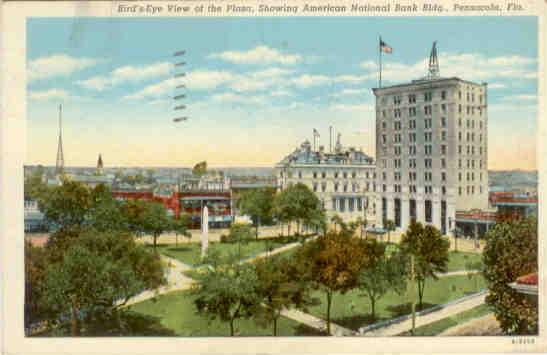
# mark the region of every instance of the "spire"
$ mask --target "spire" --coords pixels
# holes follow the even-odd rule
[[[56,161],[56,171],[55,169],[56,174],[60,174],[63,173],[64,167],[63,147],[62,146],[62,105],[59,105],[59,128],[58,147]]]
[[[434,41],[433,44],[431,51],[429,62],[428,74],[428,78],[438,78],[439,76],[439,65],[437,55],[436,41]]]
[[[103,162],[101,154],[99,153],[97,164],[97,173],[98,175],[102,175],[103,173]]]

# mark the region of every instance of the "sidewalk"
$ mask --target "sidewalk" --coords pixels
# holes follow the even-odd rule
[[[282,310],[281,315],[313,328],[317,329],[321,331],[326,332],[326,321],[306,313],[300,311],[295,309],[288,310]],[[331,321],[330,328],[331,326],[331,335],[338,336],[348,336],[357,335],[356,332],[336,324]]]
[[[451,316],[476,307],[484,303],[487,292],[481,292],[476,294],[453,301],[441,306],[441,310],[429,312],[416,316],[415,326],[418,327],[432,323]],[[360,328],[359,331],[362,336],[394,336],[411,330],[412,326],[412,320],[410,316],[403,316],[401,321],[393,323],[388,323],[384,326],[378,327],[371,325]]]

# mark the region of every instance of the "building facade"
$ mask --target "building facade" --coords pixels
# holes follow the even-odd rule
[[[375,193],[376,187],[376,173],[373,159],[361,151],[354,148],[343,149],[338,139],[334,152],[330,153],[325,152],[323,146],[317,151],[313,150],[309,141],[305,141],[302,145],[278,163],[275,167],[279,188],[284,189],[293,184],[302,183],[309,187],[317,195],[329,218],[336,214],[346,221],[354,220],[360,217],[367,220],[368,226],[376,226],[376,212],[377,202]]]
[[[412,220],[434,225],[444,234],[449,234],[455,226],[456,211],[481,210],[488,209],[487,131],[488,127],[487,102],[487,85],[475,83],[457,78],[441,78],[436,74],[404,84],[372,89],[376,98],[376,135],[377,183],[380,202],[378,220],[393,220],[398,228],[404,230]]]

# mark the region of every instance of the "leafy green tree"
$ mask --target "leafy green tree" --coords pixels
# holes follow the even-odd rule
[[[243,193],[238,201],[238,207],[242,213],[251,217],[255,225],[256,231],[256,239],[258,239],[258,232],[261,221],[265,221],[271,219],[273,214],[273,203],[275,194],[275,190],[271,188],[262,188],[264,189],[251,190]]]
[[[257,319],[271,325],[273,330],[273,336],[277,336],[277,324],[283,309],[293,307],[302,308],[313,303],[309,295],[309,289],[306,282],[301,279],[301,271],[299,265],[284,257],[261,258],[255,263],[258,280],[257,285],[257,292],[262,302],[263,307],[258,308]]]
[[[388,243],[390,243],[390,234],[393,230],[394,232],[396,228],[395,222],[392,220],[386,220],[384,223],[384,227],[388,232]]]
[[[306,243],[296,251],[296,261],[302,265],[303,279],[311,283],[312,287],[323,291],[326,296],[326,310],[327,332],[330,335],[330,326],[331,320],[330,316],[333,297],[336,292],[344,293],[358,286],[360,273],[370,262],[369,258],[371,245],[366,241],[354,237],[346,231],[338,232],[331,231],[316,239]]]
[[[48,189],[47,194],[41,194],[38,199],[38,204],[40,209],[44,214],[46,219],[54,223],[61,228],[71,226],[83,226],[86,219],[86,215],[92,203],[90,189],[80,183],[63,178],[61,185]]]
[[[230,227],[229,233],[225,239],[225,242],[232,243],[238,243],[238,256],[241,260],[241,245],[245,245],[255,238],[254,237],[251,226],[247,224],[237,223],[233,223]]]
[[[406,268],[407,260],[401,252],[392,253],[389,257],[386,253],[386,248],[385,244],[376,242],[374,239],[371,243],[369,258],[371,260],[369,265],[361,271],[359,279],[359,288],[364,291],[370,302],[371,306],[371,316],[374,321],[376,318],[375,306],[378,300],[382,298],[388,291],[393,290],[399,294],[403,293],[406,289]]]
[[[122,208],[122,203],[114,198],[111,189],[104,184],[100,184],[91,190],[89,195],[90,201],[89,208],[86,214],[86,226],[91,227],[99,231],[129,231],[129,226],[127,216]]]
[[[71,335],[76,336],[80,334],[82,321],[93,318],[94,314],[115,314],[122,305],[144,288],[158,286],[164,282],[162,268],[159,256],[151,254],[141,245],[137,245],[130,235],[121,233],[98,232],[92,230],[82,233],[68,248],[61,261],[51,263],[47,266],[43,300],[58,318],[70,313]]]
[[[207,172],[207,162],[205,161],[203,161],[198,163],[193,167],[192,174],[198,177],[200,177],[206,174]]]
[[[421,223],[412,221],[406,232],[402,237],[400,245],[401,250],[408,255],[413,255],[415,258],[415,278],[417,283],[419,302],[419,307],[423,308],[423,298],[425,287],[426,279],[429,278],[437,279],[436,273],[446,272],[449,258],[449,241],[443,238],[439,230],[430,225],[423,226]]]
[[[130,229],[138,235],[151,235],[153,239],[153,244],[154,250],[156,250],[157,244],[157,240],[161,234],[170,229],[173,225],[170,221],[165,208],[161,203],[138,200],[130,200],[126,202],[126,211]]]
[[[318,227],[325,224],[324,220],[321,220],[324,213],[318,198],[305,184],[298,183],[289,187],[277,194],[274,200],[274,211],[279,220],[289,223],[293,222],[297,222],[297,233],[300,233],[300,225],[303,224]]]
[[[486,301],[492,307],[501,328],[506,334],[521,335],[530,335],[538,333],[538,306],[524,295],[511,288],[509,284],[515,281],[518,277],[538,271],[538,247],[537,222],[534,218],[526,220],[503,222],[495,225],[486,235],[486,245],[483,252],[484,274],[489,290]]]
[[[176,245],[178,245],[178,236],[181,235],[185,237],[189,240],[190,240],[192,236],[190,232],[188,230],[188,226],[190,222],[188,215],[184,214],[181,214],[178,219],[174,218],[170,218],[170,227],[169,229],[175,233],[176,239]]]
[[[39,199],[40,195],[41,195],[47,191],[47,185],[43,182],[44,170],[43,166],[39,165],[32,173],[25,177],[24,184],[24,193],[25,199],[30,199],[35,200]]]
[[[41,301],[44,289],[44,285],[46,276],[47,259],[47,255],[44,248],[33,246],[29,241],[25,241],[25,323],[25,327],[29,327],[34,322],[49,318],[49,310]]]
[[[256,314],[258,307],[260,307],[260,297],[256,291],[256,287],[258,280],[254,265],[246,263],[242,264],[235,263],[230,265],[222,265],[216,268],[207,269],[206,273],[199,279],[193,291],[196,296],[195,303],[198,313],[205,315],[211,320],[218,319],[229,323],[231,336],[235,336],[235,321],[242,318],[248,318]]]

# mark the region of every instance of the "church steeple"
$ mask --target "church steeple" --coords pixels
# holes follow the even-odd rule
[[[56,168],[55,170],[56,174],[62,174],[64,170],[64,160],[62,142],[62,105],[59,105],[59,130],[58,143],[58,147],[56,161]]]
[[[97,173],[98,175],[102,175],[103,173],[103,162],[101,154],[99,153],[97,164]]]

